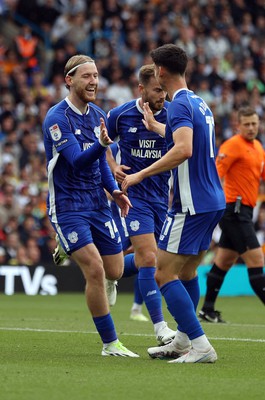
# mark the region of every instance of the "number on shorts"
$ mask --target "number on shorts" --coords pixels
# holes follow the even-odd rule
[[[118,231],[117,227],[114,220],[110,220],[105,223],[105,225],[109,230],[110,236],[113,240],[114,239],[116,235],[115,233],[119,232]]]

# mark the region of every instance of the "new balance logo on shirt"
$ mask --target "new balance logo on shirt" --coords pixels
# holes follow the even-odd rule
[[[136,133],[137,131],[137,127],[130,127],[128,131],[129,132]]]

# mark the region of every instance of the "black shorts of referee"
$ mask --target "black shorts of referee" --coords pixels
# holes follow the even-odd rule
[[[222,231],[219,243],[219,247],[233,250],[241,254],[245,253],[248,250],[254,249],[260,247],[252,219],[253,217],[253,209],[252,207],[241,204],[240,208],[240,212],[235,212],[235,203],[227,203],[225,212],[219,224]]]

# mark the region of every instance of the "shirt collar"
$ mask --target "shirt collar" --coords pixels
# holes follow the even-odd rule
[[[68,97],[66,97],[65,100],[70,108],[76,113],[80,115],[83,115],[79,109],[70,101]],[[89,112],[89,103],[87,106],[87,110],[85,114],[86,116]]]
[[[176,94],[180,94],[178,93],[182,91],[192,92],[193,92],[193,91],[186,88],[181,88],[179,89],[175,92],[174,93],[172,99],[173,99],[178,95]]]

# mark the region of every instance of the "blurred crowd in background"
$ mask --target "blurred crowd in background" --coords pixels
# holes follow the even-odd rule
[[[40,265],[52,262],[51,252],[55,246],[54,234],[46,215],[47,178],[42,133],[42,122],[49,107],[66,97],[68,92],[64,85],[63,69],[68,58],[82,52],[95,59],[100,76],[97,104],[106,111],[117,105],[138,97],[138,72],[141,65],[152,62],[149,56],[150,50],[166,43],[174,43],[185,49],[190,57],[187,84],[210,105],[215,116],[217,147],[226,139],[236,133],[237,109],[246,103],[255,108],[261,120],[259,138],[265,148],[265,0],[40,0],[0,0],[0,264]],[[255,218],[261,244],[265,243],[265,190],[262,184],[259,207]]]

